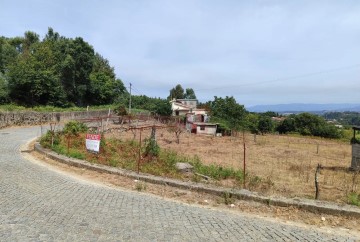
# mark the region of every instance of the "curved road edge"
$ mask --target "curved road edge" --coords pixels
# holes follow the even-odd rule
[[[297,208],[312,212],[319,212],[331,215],[342,215],[356,218],[360,218],[360,208],[349,205],[342,205],[329,202],[298,198],[269,197],[261,196],[254,192],[243,189],[239,189],[241,190],[210,186],[205,184],[201,184],[192,182],[188,182],[167,178],[159,177],[142,173],[138,173],[131,171],[118,168],[110,167],[103,165],[90,163],[86,161],[60,155],[53,151],[44,148],[37,142],[36,142],[33,149],[44,155],[59,162],[69,165],[77,167],[105,173],[123,176],[133,179],[135,179],[150,183],[170,186],[178,188],[207,193],[213,195],[222,196],[227,193],[232,195],[232,197],[243,200],[253,201],[274,206],[287,207],[297,207]],[[21,152],[26,152],[31,141],[21,147]]]

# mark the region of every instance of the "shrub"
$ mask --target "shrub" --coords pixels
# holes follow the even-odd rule
[[[145,156],[156,157],[158,157],[160,152],[160,148],[155,139],[151,138],[149,139],[145,139]]]
[[[87,131],[88,129],[88,128],[85,124],[78,121],[71,121],[67,123],[66,123],[63,130],[64,133],[70,135],[78,136],[80,134],[78,133],[83,133]]]
[[[223,195],[224,201],[224,203],[227,205],[233,204],[235,201],[235,200],[232,195],[232,194],[226,191],[226,193],[225,191]]]
[[[41,145],[46,148],[49,148],[60,143],[60,137],[59,133],[51,132],[53,131],[48,130],[46,134],[41,137],[40,142]]]
[[[114,112],[115,114],[120,116],[127,115],[128,113],[124,104],[119,104],[114,110]]]
[[[138,181],[135,186],[135,188],[138,192],[139,190],[139,192],[144,190],[145,191],[147,187],[146,184],[146,183],[139,181]]]
[[[66,154],[67,152],[65,147],[61,145],[55,145],[54,147],[53,145],[52,151],[53,149],[56,153],[61,154]]]

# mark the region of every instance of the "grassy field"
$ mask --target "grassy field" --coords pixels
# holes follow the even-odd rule
[[[347,142],[307,137],[286,136],[278,135],[255,136],[249,133],[241,134],[237,137],[219,137],[203,136],[185,133],[181,135],[180,144],[176,143],[175,135],[165,129],[157,131],[157,141],[162,149],[171,150],[183,155],[191,157],[196,156],[205,164],[215,164],[236,169],[242,169],[244,158],[244,140],[246,149],[246,171],[261,178],[262,182],[253,182],[247,183],[247,188],[268,195],[279,195],[289,197],[297,197],[314,198],[315,192],[314,181],[317,164],[322,166],[320,177],[320,199],[339,202],[348,202],[351,192],[360,193],[359,185],[360,181],[358,173],[348,171],[351,161],[351,145]],[[134,136],[130,131],[116,134],[107,134],[110,136],[125,140],[131,140]],[[149,131],[142,131],[142,138],[150,136]],[[139,140],[139,131],[134,139]]]
[[[244,142],[246,154],[246,178],[245,188],[266,195],[292,197],[315,198],[315,171],[318,164],[322,166],[319,178],[320,190],[320,199],[345,203],[359,204],[360,184],[359,173],[352,172],[348,169],[351,163],[351,147],[350,142],[317,138],[288,135],[269,135],[261,136],[248,133],[240,134],[236,137],[221,137],[205,136],[186,133],[181,133],[179,145],[174,134],[165,128],[156,130],[156,140],[162,152],[156,164],[142,154],[141,158],[140,171],[172,177],[180,177],[173,168],[169,169],[162,166],[176,163],[180,161],[199,162],[205,166],[197,167],[197,172],[204,175],[210,175],[215,178],[214,183],[218,185],[237,188],[244,187],[242,172],[244,161]],[[71,152],[76,157],[113,166],[120,166],[136,170],[139,151],[140,131],[136,130],[119,132],[119,129],[105,134],[105,147],[99,155],[90,154],[85,151],[84,136],[71,141]],[[141,132],[143,150],[145,145],[144,140],[150,137],[150,130],[146,129]],[[221,173],[221,179],[215,179]],[[66,152],[63,144],[62,153]],[[113,128],[119,127],[112,123]],[[177,153],[178,157],[172,154]]]

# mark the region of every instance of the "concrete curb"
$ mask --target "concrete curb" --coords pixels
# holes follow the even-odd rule
[[[132,171],[97,164],[93,164],[86,161],[60,155],[50,150],[43,148],[39,143],[35,143],[34,148],[37,151],[49,157],[62,163],[77,167],[84,168],[104,173],[119,175],[155,184],[167,185],[173,187],[202,192],[219,196],[224,196],[225,193],[235,198],[239,199],[259,202],[265,204],[283,207],[296,207],[307,211],[316,212],[333,215],[343,215],[358,218],[360,218],[360,208],[353,206],[344,204],[344,205],[323,201],[319,201],[308,199],[298,198],[268,197],[262,196],[244,189],[240,189],[221,188],[199,183],[188,182],[167,178],[159,177],[142,173],[138,174]]]

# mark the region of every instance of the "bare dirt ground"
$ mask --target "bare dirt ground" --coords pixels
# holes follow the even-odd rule
[[[277,135],[255,136],[249,133],[240,134],[236,137],[219,137],[207,136],[184,133],[180,135],[180,144],[177,144],[175,134],[170,132],[166,129],[158,129],[156,133],[157,141],[161,148],[177,151],[179,154],[191,157],[197,155],[204,164],[215,164],[242,169],[244,158],[244,140],[246,149],[246,171],[253,175],[261,177],[266,186],[257,184],[248,184],[247,189],[266,195],[276,195],[288,197],[295,197],[314,198],[315,192],[314,182],[317,163],[323,167],[319,176],[320,192],[320,199],[342,203],[346,203],[348,194],[352,191],[360,193],[360,174],[348,171],[351,161],[351,144],[333,140],[305,137],[285,136]],[[105,136],[123,139],[134,139],[139,141],[141,131],[133,132],[128,131],[120,133],[114,132]],[[142,140],[150,135],[150,130],[142,130]]]
[[[216,196],[187,190],[180,189],[162,185],[157,185],[138,181],[120,176],[102,173],[80,168],[69,166],[50,159],[34,151],[31,152],[23,154],[26,158],[38,164],[45,166],[49,169],[68,175],[72,176],[84,181],[111,187],[141,192],[149,193],[160,197],[185,203],[205,207],[211,209],[225,210],[237,213],[244,213],[250,216],[257,216],[266,219],[278,221],[280,223],[294,223],[301,226],[307,226],[312,225],[323,229],[326,231],[336,228],[345,233],[349,233],[360,237],[360,228],[357,219],[344,216],[337,216],[318,213],[314,213],[303,211],[293,207],[286,208],[271,206],[249,201],[235,200],[230,201],[231,203],[226,205],[223,197]],[[33,142],[28,149],[30,150],[33,146]]]

